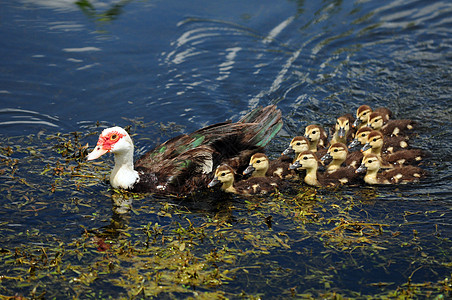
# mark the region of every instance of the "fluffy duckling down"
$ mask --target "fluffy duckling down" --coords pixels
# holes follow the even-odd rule
[[[208,185],[209,189],[217,185],[217,184],[221,184],[220,189],[226,192],[231,193],[242,195],[246,195],[265,194],[275,192],[279,185],[275,182],[268,181],[262,178],[257,177],[239,181],[240,182],[235,182],[235,172],[230,166],[226,165],[219,165],[215,171],[214,177]]]
[[[355,171],[358,173],[366,173],[364,177],[364,181],[368,184],[374,185],[377,184],[404,184],[412,182],[416,182],[426,175],[426,172],[422,169],[418,167],[412,166],[401,167],[390,170],[383,172],[379,172],[381,165],[381,161],[380,157],[374,154],[368,154],[364,156],[361,166]]]

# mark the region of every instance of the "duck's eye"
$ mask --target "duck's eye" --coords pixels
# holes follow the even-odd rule
[[[368,160],[368,163],[372,163],[374,161],[372,160]]]
[[[262,161],[258,160],[257,159],[256,163],[260,163]]]
[[[313,132],[312,130],[312,134],[316,134],[316,133],[315,129]]]
[[[363,137],[365,137],[367,135],[364,133],[360,135]]]
[[[365,112],[361,115],[365,116],[367,113],[368,112]]]
[[[117,134],[113,134],[109,137],[111,138],[109,139],[113,141],[118,139],[118,135]]]
[[[302,144],[299,142],[297,142],[296,145],[299,146]]]
[[[337,149],[332,150],[335,152],[336,152],[340,151]]]
[[[304,158],[303,156],[303,160],[307,160],[309,158],[305,156]]]
[[[345,125],[349,125],[349,122],[346,122]]]
[[[374,138],[373,141],[376,142],[377,140],[377,138]]]

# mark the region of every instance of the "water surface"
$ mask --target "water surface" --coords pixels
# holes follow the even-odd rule
[[[447,1],[200,1],[81,1],[25,0],[4,2],[1,7],[0,88],[0,177],[1,295],[56,298],[153,297],[223,296],[228,297],[332,297],[336,294],[351,297],[407,295],[411,297],[434,295],[450,296],[452,213],[451,101],[452,37],[452,5]],[[284,127],[267,152],[276,158],[293,136],[303,133],[304,127],[314,122],[329,127],[335,118],[364,104],[389,107],[397,118],[409,118],[419,123],[412,146],[429,150],[432,155],[423,166],[431,175],[419,184],[397,187],[352,187],[335,191],[310,189],[301,184],[281,196],[248,199],[222,196],[212,193],[188,201],[143,196],[117,195],[106,184],[112,157],[88,165],[82,158],[85,144],[94,145],[101,130],[111,125],[130,126],[139,155],[172,136],[228,119],[237,120],[256,105],[276,104],[283,111]]]

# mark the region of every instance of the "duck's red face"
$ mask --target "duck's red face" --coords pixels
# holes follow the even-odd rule
[[[104,130],[99,137],[96,148],[87,156],[87,160],[93,160],[98,158],[104,154],[111,151],[116,143],[123,138],[126,134],[112,128],[111,128]]]

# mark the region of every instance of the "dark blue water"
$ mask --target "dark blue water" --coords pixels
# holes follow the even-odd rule
[[[317,123],[329,126],[339,115],[354,111],[362,104],[389,107],[398,118],[414,119],[419,124],[413,146],[430,150],[432,155],[424,166],[431,174],[421,184],[399,187],[345,189],[339,197],[326,192],[317,199],[329,210],[309,202],[326,226],[305,225],[293,210],[300,205],[289,204],[287,211],[277,212],[265,200],[256,212],[236,198],[226,205],[203,205],[209,198],[192,205],[185,214],[176,214],[185,227],[188,220],[199,225],[226,214],[234,232],[262,235],[262,243],[278,234],[288,246],[268,246],[267,250],[240,258],[233,263],[234,273],[222,286],[198,285],[202,292],[224,291],[226,296],[261,295],[265,298],[307,294],[317,296],[336,292],[347,296],[372,295],[398,289],[414,292],[406,282],[419,283],[418,292],[424,295],[431,290],[421,284],[428,282],[441,286],[444,279],[451,276],[452,194],[452,125],[452,3],[448,1],[205,1],[86,1],[25,0],[3,2],[0,8],[0,77],[1,205],[0,212],[2,263],[0,276],[25,276],[30,265],[11,264],[10,258],[16,250],[37,251],[36,245],[52,248],[57,240],[65,244],[85,240],[84,233],[109,224],[120,224],[133,232],[151,222],[163,224],[170,231],[177,227],[173,221],[158,214],[165,200],[149,198],[132,203],[135,212],[117,213],[112,207],[111,194],[101,176],[107,176],[111,157],[98,164],[95,170],[84,167],[94,178],[84,178],[80,186],[69,176],[62,176],[47,170],[65,162],[52,147],[61,142],[55,135],[71,136],[71,132],[81,132],[81,144],[95,145],[96,135],[84,136],[110,125],[131,126],[139,154],[182,131],[189,132],[204,126],[229,119],[235,120],[257,105],[276,104],[282,111],[285,124],[278,138],[268,148],[274,158],[295,135],[302,133],[306,125]],[[355,240],[348,245],[328,239],[321,230],[332,230],[341,219],[389,225],[387,233],[368,242]],[[34,285],[59,298],[78,295],[73,291],[58,292],[62,280],[71,285],[76,274],[68,272],[62,277],[30,278],[20,285],[18,279],[3,279],[0,294],[10,296],[18,294],[31,298]],[[81,293],[97,291],[97,295],[131,296],[133,292],[116,281],[113,273],[84,286]],[[228,242],[224,244],[238,252],[250,250],[248,242]],[[271,232],[257,216],[274,212]],[[212,247],[201,244],[189,249],[201,257]],[[91,269],[102,254],[93,254],[86,263]],[[76,259],[68,255],[65,264],[76,265]],[[216,240],[217,248],[226,247]]]

